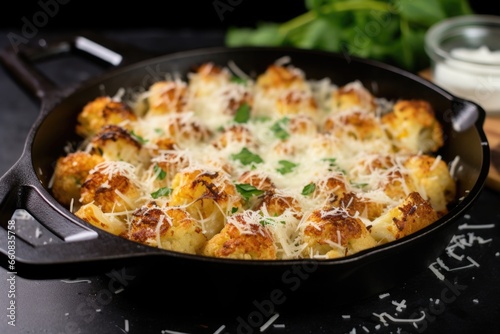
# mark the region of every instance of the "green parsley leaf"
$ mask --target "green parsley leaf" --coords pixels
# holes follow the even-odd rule
[[[255,163],[262,163],[263,161],[261,157],[259,155],[255,154],[246,148],[243,148],[239,153],[231,155],[234,160],[239,160],[244,166],[249,165]]]
[[[350,182],[350,183],[353,187],[360,188],[364,188],[368,186],[368,183],[364,183]]]
[[[165,179],[166,176],[166,172],[157,164],[155,164],[153,168],[153,170],[155,174],[157,177],[157,179],[161,180]]]
[[[284,140],[286,139],[291,135],[287,132],[286,128],[289,122],[289,118],[285,117],[276,122],[271,126],[271,130],[275,135],[278,139]]]
[[[330,163],[328,164],[332,167],[336,165],[336,158],[324,158],[320,160],[325,161]]]
[[[265,192],[262,190],[260,190],[253,186],[249,184],[235,184],[237,190],[241,195],[244,199],[248,201],[252,196],[258,196],[263,194]]]
[[[171,194],[172,192],[172,188],[165,187],[161,187],[163,188],[160,188],[156,191],[152,193],[151,192],[151,196],[155,199],[156,199],[163,196],[167,196]]]
[[[269,121],[272,119],[268,116],[255,116],[253,120],[256,122],[259,122],[264,123]]]
[[[302,195],[306,196],[311,194],[315,191],[316,187],[315,183],[311,183],[307,185],[303,188],[303,189],[301,193]]]
[[[239,84],[243,84],[243,85],[247,83],[249,81],[245,79],[237,76],[232,76],[230,80],[231,82]]]
[[[425,32],[435,23],[454,16],[471,14],[475,13],[467,0],[321,0],[305,0],[305,11],[286,21],[278,23],[261,21],[254,27],[228,27],[225,38],[225,46],[290,46],[308,49],[341,52],[348,60],[350,56],[355,56],[384,61],[414,72],[427,68],[430,60],[425,53]]]
[[[247,123],[250,118],[250,107],[248,103],[243,103],[236,111],[235,115],[234,120],[236,123]]]
[[[344,174],[346,174],[346,171],[340,168],[336,163],[336,158],[323,158],[322,161],[325,161],[329,163],[329,167],[333,167],[328,169],[330,171],[331,171],[335,170],[340,172]]]
[[[276,170],[281,174],[287,174],[292,172],[294,168],[298,166],[298,164],[285,160],[281,160],[277,162],[282,166]]]
[[[259,222],[262,226],[266,226],[266,225],[279,223],[284,225],[287,223],[284,221],[276,221],[275,219],[267,217],[259,221]]]
[[[238,210],[238,208],[236,207],[232,207],[231,212],[231,214],[233,214],[237,212]]]
[[[138,135],[132,130],[130,133],[131,136],[141,144],[144,144],[148,142],[148,140]]]

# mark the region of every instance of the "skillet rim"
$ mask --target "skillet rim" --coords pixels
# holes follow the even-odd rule
[[[295,259],[273,260],[251,260],[216,258],[177,252],[144,245],[140,245],[154,250],[149,256],[162,256],[179,258],[183,259],[232,264],[275,266],[299,264],[315,262],[321,265],[339,265],[353,263],[390,254],[394,248],[398,249],[411,246],[413,242],[438,232],[433,232],[442,229],[457,222],[475,202],[485,184],[489,167],[489,148],[482,124],[485,116],[484,110],[476,104],[467,100],[479,110],[479,120],[475,122],[474,127],[481,141],[482,155],[482,165],[478,172],[477,180],[472,188],[467,191],[467,196],[452,207],[449,212],[428,226],[405,237],[391,242],[373,247],[345,257],[332,259]],[[36,135],[44,120],[57,105],[86,89],[92,86],[99,85],[105,81],[125,72],[143,68],[149,64],[169,62],[186,57],[207,56],[223,53],[256,52],[288,52],[327,57],[332,57],[336,59],[345,59],[345,55],[327,51],[286,47],[266,47],[248,46],[246,47],[207,47],[181,51],[155,56],[129,64],[117,67],[78,83],[78,85],[53,98],[41,102],[42,115],[32,128],[32,133],[30,144],[33,145]],[[398,76],[402,76],[432,90],[451,102],[465,100],[457,97],[428,80],[410,72],[392,65],[375,60],[349,56],[350,61],[355,65],[359,63],[385,71],[391,72]],[[46,200],[59,211],[63,210],[64,213],[100,234],[104,233],[116,238],[121,238],[98,228],[75,216],[70,210],[59,203],[52,195],[48,187],[42,186],[49,196]],[[33,163],[31,149],[28,156],[31,163],[30,168],[36,173]],[[124,241],[136,246],[135,242],[123,238]],[[139,257],[149,255],[140,253]],[[447,244],[443,244],[443,249]]]

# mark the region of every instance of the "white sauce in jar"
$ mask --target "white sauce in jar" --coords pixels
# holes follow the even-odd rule
[[[457,96],[478,103],[487,113],[500,113],[500,51],[491,51],[486,45],[476,49],[459,48],[453,49],[450,53],[452,57],[434,65],[433,74],[435,83]]]

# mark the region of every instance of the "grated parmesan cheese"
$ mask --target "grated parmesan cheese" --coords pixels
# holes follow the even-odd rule
[[[266,72],[254,79],[232,61],[225,68],[206,63],[196,72],[189,73],[185,80],[176,75],[166,75],[165,84],[137,95],[128,104],[146,109],[136,112],[138,120],[119,123],[141,143],[141,153],[149,157],[147,162],[137,158],[137,163],[108,159],[94,167],[88,174],[99,173],[107,177],[94,192],[113,190],[128,208],[116,202],[102,215],[112,222],[120,222],[129,227],[136,211],[153,201],[164,208],[175,207],[184,210],[198,222],[208,242],[227,224],[234,224],[241,237],[270,235],[274,243],[277,259],[310,258],[329,258],[328,252],[319,251],[306,242],[303,233],[307,226],[322,234],[331,216],[359,221],[369,229],[377,221],[369,208],[378,208],[378,217],[385,214],[402,203],[405,197],[416,191],[425,199],[436,175],[432,175],[424,184],[405,164],[410,157],[424,155],[422,151],[411,151],[413,145],[397,152],[395,139],[388,135],[384,117],[393,111],[394,101],[372,96],[358,80],[339,87],[328,78],[313,80],[307,78],[304,71],[293,66],[288,56],[275,60],[276,73]],[[327,239],[321,240],[321,245],[341,254],[349,237],[338,227]],[[116,175],[122,175],[137,188],[139,194],[133,197],[115,188],[111,178]],[[236,187],[245,173],[252,173],[254,193],[245,196]],[[160,230],[176,224],[170,217],[162,215],[152,229],[155,234],[154,238],[160,245]],[[209,180],[197,177],[192,180],[181,177],[198,171],[214,177]],[[451,176],[459,170],[459,156],[448,165]],[[165,103],[165,111],[156,104],[154,113],[148,113],[148,102]],[[89,144],[91,138],[84,138],[80,150],[93,154]],[[314,211],[320,211],[320,223],[307,220]],[[111,98],[126,103],[124,89]],[[436,170],[442,158],[437,155],[429,169]],[[398,183],[396,196],[389,190]],[[181,106],[176,105],[180,101],[186,102]],[[243,83],[231,79],[238,77]],[[149,210],[142,210],[145,216]]]

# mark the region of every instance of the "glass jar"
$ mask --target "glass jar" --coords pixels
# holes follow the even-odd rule
[[[432,26],[427,32],[425,38],[425,50],[430,58],[432,81],[449,92],[457,96],[477,103],[488,113],[500,114],[500,16],[484,15],[465,15],[446,19]]]

